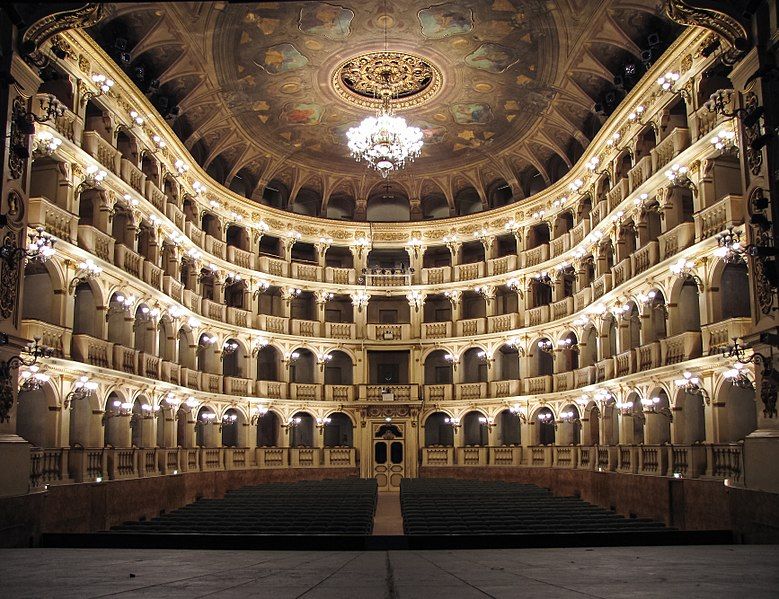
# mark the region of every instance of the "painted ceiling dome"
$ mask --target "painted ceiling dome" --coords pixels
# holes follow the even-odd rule
[[[350,157],[345,134],[379,106],[372,90],[383,81],[393,88],[393,109],[425,134],[421,157],[393,176],[395,189],[409,200],[427,201],[415,217],[430,218],[474,212],[523,198],[555,182],[575,163],[607,114],[676,32],[660,15],[656,2],[617,0],[599,2],[558,0],[418,1],[335,0],[331,2],[199,3],[110,4],[109,15],[91,32],[109,54],[122,64],[165,114],[196,160],[218,181],[246,196],[298,211],[328,216],[331,197],[365,202],[383,183],[378,175]]]

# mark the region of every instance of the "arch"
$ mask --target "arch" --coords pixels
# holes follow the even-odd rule
[[[94,292],[91,282],[81,283],[76,287],[74,294],[74,308],[73,335],[85,335],[97,337],[99,329],[97,322],[99,295]]]
[[[133,325],[134,339],[133,347],[137,350],[153,356],[159,348],[155,336],[157,333],[158,328],[151,309],[143,302],[136,309],[134,321]]]
[[[574,331],[568,331],[561,336],[557,343],[557,349],[556,358],[558,361],[557,367],[557,372],[568,372],[579,368],[579,354],[578,337]]]
[[[701,331],[700,294],[698,283],[691,278],[687,278],[674,285],[674,291],[672,291],[672,298],[676,295],[676,301],[671,300],[675,307],[670,322],[672,335],[690,331]]]
[[[244,413],[240,410],[232,407],[225,410],[222,416],[221,423],[221,445],[224,447],[241,447],[245,446],[243,435],[246,419]]]
[[[701,443],[706,441],[706,429],[704,401],[702,395],[691,394],[681,389],[677,391],[674,403],[673,434],[672,442],[676,444],[689,445]]]
[[[285,183],[278,179],[273,179],[264,187],[260,203],[277,208],[283,208],[287,206],[290,195],[289,187]]]
[[[750,286],[748,269],[746,263],[742,262],[725,264],[721,271],[721,277],[716,286],[717,290],[714,299],[714,307],[713,322],[734,318],[745,318],[751,316],[751,303],[749,291]]]
[[[556,438],[556,426],[555,417],[552,411],[549,407],[543,406],[536,409],[530,420],[533,425],[534,433],[534,445],[554,445]]]
[[[463,440],[465,446],[484,446],[488,445],[488,426],[486,414],[478,410],[471,410],[464,414],[461,420],[461,425],[463,428]]]
[[[188,327],[181,327],[178,331],[176,337],[178,360],[179,365],[184,368],[196,370],[196,354],[193,333]]]
[[[646,444],[653,444],[657,445],[670,443],[671,439],[671,420],[672,416],[669,396],[666,390],[661,386],[653,389],[643,403],[645,405],[644,412],[645,421],[644,440]]]
[[[504,344],[493,354],[495,358],[494,367],[496,370],[495,376],[497,381],[518,380],[521,378],[520,363],[520,355],[518,349],[511,345]]]
[[[222,241],[222,226],[219,218],[215,215],[207,211],[203,211],[201,219],[201,228],[203,232],[217,240]]]
[[[502,446],[517,446],[521,444],[521,422],[519,414],[511,411],[510,409],[505,409],[500,411],[495,419],[498,443]]]
[[[334,350],[328,353],[330,357],[325,365],[324,376],[324,381],[326,385],[353,385],[353,377],[354,365],[352,357],[347,352],[340,350]]]
[[[643,444],[645,439],[645,418],[642,406],[641,396],[636,391],[632,391],[627,396],[625,402],[632,407],[627,409],[623,418],[628,417],[631,419],[632,430],[628,428],[627,425],[623,427],[625,438],[625,442],[629,444]]]
[[[36,447],[45,448],[59,447],[59,425],[61,414],[60,410],[56,408],[56,395],[53,387],[50,382],[46,382],[36,389],[20,389],[17,396],[16,415],[16,430],[17,434]]]
[[[127,347],[133,347],[133,321],[128,310],[132,307],[125,302],[132,302],[134,298],[126,296],[122,293],[118,292],[114,292],[111,296],[108,305],[108,311],[106,316],[107,322],[107,341]]]
[[[260,416],[257,422],[257,447],[274,447],[278,446],[279,436],[279,432],[281,424],[281,420],[278,414],[273,410],[269,410]]]
[[[326,212],[326,217],[331,219],[342,220],[353,220],[356,203],[354,197],[343,192],[339,192],[331,195],[327,201]]]
[[[462,378],[462,383],[486,383],[488,379],[488,367],[484,348],[478,346],[469,348],[463,352],[460,362],[463,369]]]
[[[596,328],[593,323],[585,327],[579,346],[580,347],[579,358],[580,367],[594,366],[598,361],[597,332]]]
[[[644,343],[648,343],[660,340],[666,338],[667,334],[667,319],[668,311],[664,294],[661,289],[655,288],[648,292],[647,297],[647,301],[644,306],[644,312],[647,318],[647,322],[644,327]]]
[[[309,412],[303,411],[299,411],[292,415],[290,422],[289,430],[290,440],[290,447],[294,448],[305,447],[314,447],[314,434],[315,418]]]
[[[374,187],[367,199],[366,217],[369,222],[402,222],[411,220],[409,197],[406,191],[395,181],[387,181]]]
[[[282,353],[272,343],[260,348],[257,354],[257,380],[272,381],[280,381],[280,374],[282,358]]]
[[[427,447],[443,446],[450,447],[454,446],[454,432],[451,423],[447,422],[450,417],[446,412],[438,411],[428,415],[423,424],[425,445]]]
[[[103,446],[122,448],[129,447],[131,443],[130,428],[130,416],[128,412],[134,407],[134,403],[129,402],[122,392],[115,389],[108,394],[105,402],[103,418],[104,430]]]
[[[218,367],[218,361],[221,347],[216,336],[212,333],[202,332],[198,338],[197,348],[195,352],[197,365],[197,370],[204,373],[216,374],[219,372]]]
[[[536,340],[531,344],[529,354],[529,366],[530,370],[529,375],[531,377],[552,375],[554,371],[554,358],[552,353],[553,349],[553,342],[547,337],[543,337]],[[550,348],[550,351],[545,351],[540,348],[542,344]]]
[[[317,367],[317,360],[315,355],[310,349],[301,346],[291,352],[290,351],[289,371],[289,380],[291,383],[308,384],[312,384],[316,382],[315,368]]]
[[[43,263],[36,261],[26,263],[24,270],[24,288],[22,308],[22,319],[37,320],[57,325],[61,325],[60,302],[55,295],[55,291],[62,292],[65,286],[53,261],[48,260]]]
[[[227,377],[245,378],[247,369],[247,363],[248,351],[243,341],[234,337],[230,337],[223,342],[222,347],[222,374]]]
[[[582,423],[580,417],[580,410],[578,406],[573,403],[568,403],[560,411],[561,418],[558,424],[558,429],[555,443],[562,446],[581,445],[582,429]]]
[[[582,444],[587,445],[600,445],[600,428],[601,414],[600,410],[594,401],[589,401],[584,408],[582,419]]]
[[[197,415],[195,419],[195,444],[199,447],[216,447],[216,442],[214,424],[216,420],[216,411],[208,405],[202,405],[197,410]]]
[[[735,387],[730,380],[725,380],[720,385],[716,394],[718,418],[718,442],[725,443],[735,443],[743,440],[757,428],[757,418],[756,397],[754,388]]]
[[[482,211],[484,207],[481,197],[475,187],[468,185],[454,193],[454,203],[457,216],[477,213]]]
[[[450,353],[442,349],[431,349],[422,358],[424,366],[424,383],[427,385],[444,385],[453,383],[453,363],[445,357]]]
[[[605,445],[618,445],[620,437],[619,434],[620,426],[617,406],[615,397],[611,396],[603,403],[602,416],[602,431],[603,429],[602,442]]]
[[[353,447],[353,439],[354,423],[348,414],[340,411],[331,413],[326,417],[330,418],[330,422],[328,422],[324,425],[323,436],[324,447]]]
[[[251,251],[251,243],[249,234],[245,227],[234,224],[229,224],[226,231],[226,243],[228,247],[235,247],[244,251]]]

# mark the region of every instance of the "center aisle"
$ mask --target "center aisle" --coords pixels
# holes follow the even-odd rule
[[[383,492],[378,494],[372,534],[375,536],[403,535],[404,533],[400,501],[400,494],[396,492]]]

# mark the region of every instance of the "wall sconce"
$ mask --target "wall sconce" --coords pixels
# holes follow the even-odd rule
[[[631,317],[632,310],[631,306],[627,303],[623,303],[617,300],[615,304],[609,308],[609,310],[615,319],[619,320],[620,319],[629,321]]]
[[[589,171],[594,172],[597,168],[599,166],[600,160],[597,156],[592,156],[585,164],[586,167]]]
[[[643,116],[646,108],[642,105],[638,105],[628,116],[628,121],[632,123],[636,122],[640,125],[644,125]]]
[[[366,237],[359,237],[355,239],[355,243],[351,247],[352,251],[357,255],[358,260],[361,260],[363,252],[365,248],[371,247],[372,243],[370,239]]]
[[[104,420],[113,417],[129,416],[132,412],[133,406],[133,402],[123,402],[119,400],[114,400],[112,404],[112,411],[107,411],[104,415]]]
[[[628,416],[632,414],[633,402],[629,401],[627,402],[617,402],[616,407],[619,411],[622,416]]]
[[[317,353],[317,362],[320,368],[320,371],[324,371],[324,366],[332,360],[333,358],[332,354],[328,353]]]
[[[32,365],[24,369],[20,369],[19,376],[20,382],[19,389],[23,391],[34,391],[39,389],[50,380],[50,376],[37,365]]]
[[[540,339],[537,344],[538,349],[543,352],[554,356],[554,345],[552,341],[548,339]]]
[[[57,240],[56,238],[46,232],[42,227],[38,227],[34,233],[28,234],[29,240],[27,248],[16,247],[10,237],[6,238],[2,246],[0,246],[0,259],[4,260],[11,270],[15,270],[21,260],[25,259],[32,261],[45,262],[55,254],[54,246]],[[7,224],[7,215],[0,215],[0,227],[5,227]]]
[[[473,232],[473,237],[477,240],[482,241],[490,236],[490,231],[487,227],[483,227]]]
[[[173,408],[177,407],[181,404],[181,400],[177,398],[173,392],[169,391],[162,394],[156,403],[161,409],[163,403],[167,404],[169,407]]]
[[[228,340],[223,344],[220,356],[223,360],[226,355],[230,355],[234,353],[239,349],[239,345],[236,341]]]
[[[105,317],[107,322],[110,318],[110,317],[116,314],[126,314],[136,302],[136,297],[132,295],[126,296],[118,293],[109,304]]]
[[[73,294],[78,286],[79,285],[91,281],[100,276],[102,272],[102,268],[94,263],[93,259],[88,259],[83,262],[79,263],[74,277],[69,284],[69,293]]]
[[[282,427],[286,430],[293,428],[301,424],[302,422],[302,418],[300,417],[291,417],[286,423],[282,423]]]
[[[641,404],[645,413],[662,414],[672,418],[671,412],[666,408],[659,408],[659,405],[662,401],[661,397],[654,397],[641,399]]]
[[[62,143],[61,139],[48,131],[40,131],[36,133],[34,140],[33,153],[35,157],[46,157],[50,156],[59,148]]]
[[[460,426],[461,426],[461,422],[459,417],[446,417],[444,420],[445,423],[451,425],[453,429],[456,433]]]
[[[189,166],[181,159],[177,159],[174,163],[174,168],[177,173],[173,173],[173,177],[179,177],[186,173],[189,169]]]
[[[301,295],[302,291],[300,288],[288,287],[284,287],[286,288],[282,288],[281,293],[283,300],[289,305],[293,299]]]
[[[495,297],[495,288],[490,285],[481,285],[474,288],[475,292],[480,295],[484,298],[487,304]]]
[[[257,299],[261,293],[265,292],[269,289],[270,285],[268,281],[264,279],[260,279],[259,281],[250,280],[250,286],[252,290],[252,294],[255,299]]]
[[[518,293],[523,296],[522,283],[518,277],[514,277],[509,279],[506,283],[506,287],[510,290]]]
[[[481,362],[487,365],[488,369],[491,368],[494,359],[493,355],[489,354],[485,350],[480,350],[477,354],[477,356]]]
[[[696,283],[701,291],[705,288],[702,279],[696,274],[694,269],[696,265],[695,261],[681,258],[679,260],[670,266],[671,273],[681,279],[691,279]]]
[[[557,343],[558,348],[562,350],[569,350],[573,352],[579,352],[579,346],[577,342],[568,337],[567,338],[558,340]]]
[[[556,423],[553,414],[550,412],[539,413],[536,417],[539,423],[544,424],[554,424],[556,429]]]
[[[583,180],[577,178],[577,179],[572,182],[569,186],[569,188],[572,192],[576,192],[580,190],[584,185],[584,184]]]
[[[490,431],[494,428],[495,424],[495,422],[494,418],[490,417],[480,416],[478,420],[480,424],[487,427],[488,431]]]
[[[79,401],[90,398],[98,388],[98,383],[90,380],[87,376],[81,376],[78,380],[74,382],[73,387],[70,392],[66,396],[63,405],[65,409],[69,408],[75,401]]]
[[[576,413],[572,410],[564,411],[559,414],[559,420],[564,423],[573,423],[579,420]]]
[[[419,310],[423,307],[425,300],[425,294],[417,290],[411,290],[406,296],[410,306],[413,307],[415,312],[419,312]]]
[[[102,74],[95,73],[90,77],[93,84],[97,87],[97,91],[87,90],[82,96],[81,103],[85,105],[88,100],[108,94],[115,83],[116,82]]]
[[[363,308],[366,308],[371,296],[365,291],[358,291],[350,295],[352,302],[353,306],[357,308],[358,312],[362,312]]]
[[[454,370],[458,369],[457,368],[457,364],[459,363],[459,357],[452,353],[446,353],[444,356],[444,360],[451,364],[452,365]]]
[[[199,422],[201,425],[215,422],[216,416],[215,412],[208,412],[202,412],[199,418]]]
[[[509,412],[515,415],[519,418],[520,422],[527,422],[526,413],[526,409],[518,404],[515,404],[509,407]]]
[[[79,190],[82,188],[97,188],[100,186],[107,176],[107,172],[96,165],[90,165],[85,168],[85,179],[79,186]]]
[[[259,421],[264,415],[268,413],[269,408],[265,406],[258,406],[256,407],[252,407],[250,413],[250,425],[254,426],[258,425]]]
[[[747,356],[746,350],[751,348],[739,344],[737,338],[733,338],[733,344],[728,346],[723,352],[724,357],[735,358],[737,364],[745,365],[751,363],[758,364],[762,366],[759,394],[764,405],[763,414],[765,418],[774,418],[777,414],[776,404],[777,400],[777,386],[779,382],[779,372],[773,366],[773,348],[768,356],[753,350],[751,355]],[[739,374],[731,373],[731,381],[737,381],[742,385],[747,385],[743,378],[747,376],[735,364],[733,370],[738,370]],[[771,344],[775,335],[764,333],[761,337],[761,341]]]
[[[233,424],[237,422],[238,416],[235,414],[224,414],[222,418],[222,424],[225,425]]]
[[[27,356],[17,355],[12,356],[4,362],[0,362],[0,389],[5,391],[0,392],[0,422],[4,422],[8,420],[10,411],[13,403],[13,394],[11,391],[11,370],[15,370],[22,366],[29,368],[35,366],[40,358],[47,358],[52,357],[54,353],[54,349],[40,344],[40,337],[35,337],[33,341],[29,343],[23,348],[21,353]],[[2,334],[0,337],[0,345],[7,345],[9,341],[7,334]]]
[[[331,423],[331,419],[330,417],[326,417],[322,418],[318,417],[316,419],[316,425],[319,430],[320,434],[322,433],[324,428],[329,424]]]
[[[452,254],[452,255],[456,254],[461,245],[458,236],[455,234],[451,234],[443,237],[442,241],[443,241],[446,246]]]
[[[155,134],[152,136],[152,140],[155,145],[155,150],[152,152],[156,152],[157,150],[161,150],[165,148],[167,144],[166,143],[159,135]]]
[[[743,389],[754,389],[754,384],[748,375],[748,371],[745,364],[739,362],[735,362],[732,368],[726,371],[723,375],[725,379],[726,379],[735,387]]]
[[[316,244],[316,248],[319,254],[323,256],[331,246],[333,242],[333,238],[328,236],[320,236],[319,241],[320,242]]]
[[[129,111],[129,114],[132,121],[132,126],[142,126],[145,121],[143,117],[134,109]]]
[[[445,290],[443,294],[450,302],[454,308],[458,304],[461,298],[461,291],[457,290]]]
[[[742,247],[740,239],[740,232],[736,230],[731,226],[724,231],[715,236],[718,246],[714,253],[721,258],[727,263],[732,264],[737,264],[743,262],[743,256],[750,246]]]
[[[288,368],[291,366],[300,358],[300,354],[297,350],[292,352],[284,355],[282,361],[286,363]]]
[[[714,136],[710,141],[715,149],[726,153],[737,150],[736,141],[736,135],[734,131],[725,130]]]
[[[203,184],[198,181],[194,181],[192,185],[194,192],[196,196],[201,196],[205,194],[207,190],[207,187]]]
[[[575,400],[577,405],[581,406],[583,408],[587,406],[589,404],[590,400],[589,396],[585,394],[583,394]]]
[[[617,131],[612,134],[606,141],[606,145],[610,147],[615,145],[619,140],[621,136],[619,132]]]
[[[214,335],[209,335],[204,333],[204,334],[200,336],[198,343],[197,353],[198,353],[207,348],[213,346],[216,342],[218,338]]]
[[[531,275],[531,278],[538,283],[546,285],[551,285],[553,281],[549,273],[544,271]]]
[[[521,339],[517,336],[515,336],[507,339],[506,338],[505,345],[517,351],[519,356],[525,356],[525,351]]]
[[[252,357],[257,357],[261,349],[269,345],[269,340],[261,336],[260,338],[252,342],[251,347],[251,353]]]
[[[665,175],[671,184],[677,186],[682,186],[691,187],[692,183],[689,177],[689,171],[688,167],[678,164],[673,164],[670,168],[665,171]]]
[[[657,79],[657,83],[663,91],[674,91],[674,87],[676,83],[680,78],[680,74],[674,71],[670,71],[665,74],[661,76]]]
[[[704,398],[707,404],[711,402],[708,393],[701,385],[701,378],[688,371],[683,372],[683,377],[674,381],[675,386],[689,395],[698,396]]]

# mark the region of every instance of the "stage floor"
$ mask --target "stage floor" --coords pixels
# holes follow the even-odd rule
[[[779,584],[779,546],[723,545],[715,546],[631,547],[426,551],[236,551],[128,549],[0,549],[0,593],[5,598],[43,598],[150,597],[161,598],[234,597],[366,599],[405,598],[579,598],[640,598],[729,599],[740,596],[752,599],[775,598]]]

